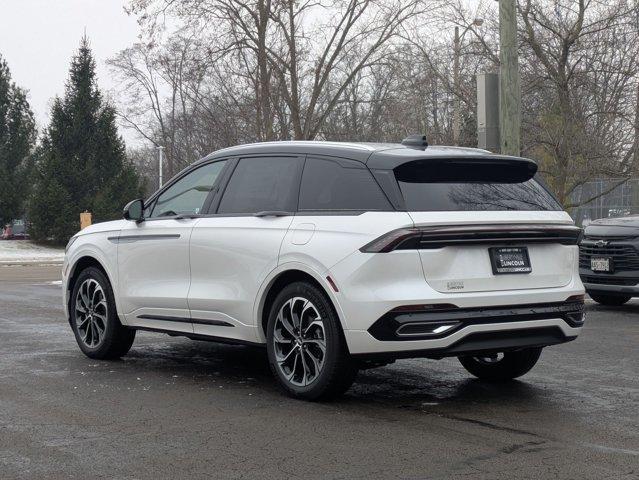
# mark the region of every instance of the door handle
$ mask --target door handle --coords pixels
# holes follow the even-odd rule
[[[262,211],[254,214],[255,217],[277,217],[288,216],[292,215],[292,212],[282,211]]]

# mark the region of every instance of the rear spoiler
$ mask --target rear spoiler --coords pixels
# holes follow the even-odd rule
[[[462,182],[467,183],[521,183],[533,178],[537,171],[537,164],[531,160],[514,157],[475,156],[470,158],[430,158],[413,160],[394,167],[395,175],[398,181],[413,182],[444,183]]]
[[[441,166],[463,166],[474,169],[479,166],[478,170],[499,166],[511,170],[518,170],[525,173],[526,179],[532,178],[537,171],[537,165],[535,161],[521,157],[493,154],[480,151],[469,153],[456,153],[447,154],[436,152],[430,153],[410,148],[383,150],[373,153],[366,162],[367,167],[372,170],[395,170],[399,167],[426,167],[430,170],[434,170]]]

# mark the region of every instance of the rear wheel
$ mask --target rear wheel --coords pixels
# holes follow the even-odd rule
[[[481,379],[492,381],[504,381],[516,378],[525,374],[532,369],[537,362],[541,354],[542,348],[531,348],[508,352],[503,352],[480,356],[460,356],[459,361],[469,373]]]
[[[628,302],[631,298],[631,296],[616,295],[598,294],[591,293],[590,296],[594,301],[600,304],[608,306],[620,306]]]
[[[102,271],[94,267],[89,267],[80,273],[73,289],[69,309],[71,324],[77,343],[84,354],[91,358],[98,359],[108,359],[119,358],[128,352],[135,338],[135,330],[128,329],[122,326],[117,316],[114,298],[110,283]]]
[[[277,297],[271,308],[267,329],[267,349],[270,366],[281,387],[292,397],[310,400],[326,400],[339,395],[346,391],[353,383],[357,370],[348,352],[339,321],[329,301],[320,289],[308,282],[296,282],[285,287]]]

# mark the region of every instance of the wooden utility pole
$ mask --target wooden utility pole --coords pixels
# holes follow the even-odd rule
[[[455,91],[453,97],[454,106],[453,107],[453,142],[458,147],[459,143],[461,125],[460,116],[460,106],[459,93],[460,87],[459,83],[460,71],[459,73],[460,65],[460,42],[459,27],[455,25],[454,32],[454,69],[453,67],[454,87]]]
[[[635,123],[634,127],[635,132],[634,145],[634,164],[633,166],[635,169],[639,167],[639,81],[637,87],[636,97],[635,112]]]
[[[518,57],[516,5],[516,0],[499,0],[500,59],[500,116],[501,154],[520,156],[521,105],[521,96]]]

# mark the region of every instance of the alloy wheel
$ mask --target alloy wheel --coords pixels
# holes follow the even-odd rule
[[[107,300],[103,289],[99,283],[93,278],[89,278],[80,285],[75,301],[75,320],[78,333],[81,341],[89,348],[96,348],[103,340],[105,335],[107,322]]]
[[[308,386],[316,380],[320,374],[324,365],[326,356],[326,335],[323,321],[315,305],[308,299],[301,297],[295,297],[290,299],[280,308],[275,321],[273,336],[274,350],[277,367],[286,380],[293,385],[300,387]]]

